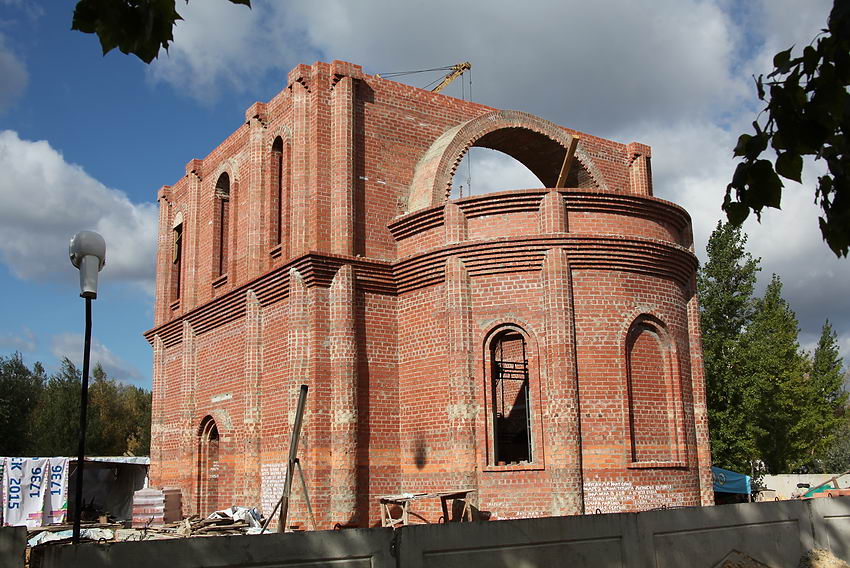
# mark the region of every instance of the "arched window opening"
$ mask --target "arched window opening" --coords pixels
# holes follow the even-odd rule
[[[181,215],[175,224],[172,230],[172,249],[171,284],[171,301],[174,302],[180,299],[181,295],[182,264],[184,243],[184,227]]]
[[[514,330],[507,330],[500,333],[491,342],[490,353],[491,375],[490,388],[493,422],[493,459],[495,465],[506,465],[532,461],[532,415],[530,407],[529,365],[526,342],[522,334]]]
[[[541,180],[521,162],[509,155],[494,149],[472,146],[466,153],[455,171],[451,187],[450,199],[455,199],[500,191],[520,189],[539,188],[544,186]]]
[[[214,233],[214,269],[216,278],[227,274],[228,252],[229,224],[230,194],[230,179],[228,174],[224,171],[219,177],[215,187],[215,210]]]
[[[208,415],[202,422],[199,430],[198,453],[197,511],[200,515],[205,516],[218,509],[219,451],[219,434],[215,420]]]
[[[271,214],[271,219],[272,241],[274,245],[280,245],[283,241],[283,214],[284,210],[283,206],[284,196],[284,147],[282,138],[278,136],[274,140],[271,151],[270,177],[271,181],[271,199],[272,203]]]
[[[638,319],[629,330],[626,347],[627,357],[628,387],[632,462],[668,462],[678,460],[677,439],[679,417],[676,408],[679,396],[672,370],[672,355],[666,330],[655,322],[647,319]]]

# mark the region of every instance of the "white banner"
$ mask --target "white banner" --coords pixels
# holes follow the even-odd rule
[[[65,457],[54,457],[49,459],[49,475],[47,487],[47,498],[45,502],[43,523],[44,525],[63,522],[67,513],[67,500],[68,472],[69,458]]]
[[[48,458],[7,458],[5,465],[4,485],[6,501],[4,511],[4,524],[15,526],[25,525],[29,528],[41,527],[47,485],[49,481]]]

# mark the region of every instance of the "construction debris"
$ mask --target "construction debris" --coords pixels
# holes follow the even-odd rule
[[[848,564],[842,560],[836,557],[829,551],[822,549],[815,549],[810,551],[802,557],[798,566],[801,568],[850,568]]]

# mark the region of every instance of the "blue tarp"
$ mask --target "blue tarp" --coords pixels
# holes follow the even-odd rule
[[[713,485],[714,492],[749,494],[751,493],[751,477],[744,474],[738,473],[717,467],[712,467]]]

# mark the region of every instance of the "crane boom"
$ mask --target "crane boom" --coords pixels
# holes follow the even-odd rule
[[[438,93],[466,71],[471,69],[471,64],[469,61],[457,64],[450,67],[451,71],[443,78],[441,82],[432,89],[432,92]]]

